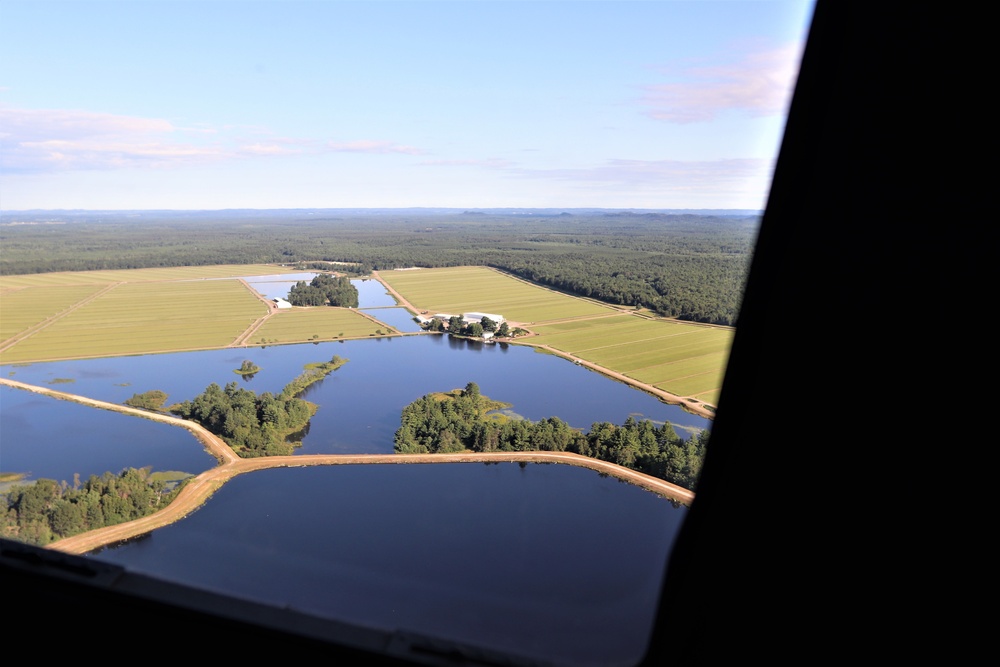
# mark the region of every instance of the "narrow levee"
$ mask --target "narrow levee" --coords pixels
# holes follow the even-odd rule
[[[566,464],[587,468],[616,477],[681,504],[690,505],[695,495],[692,491],[660,479],[607,462],[568,452],[509,452],[425,454],[304,455],[265,457],[242,459],[221,439],[197,423],[171,416],[101,401],[24,383],[0,377],[0,384],[90,406],[163,422],[184,428],[194,434],[219,461],[219,465],[188,480],[177,496],[167,507],[139,519],[82,533],[50,543],[46,548],[68,553],[81,554],[142,535],[183,518],[199,507],[230,479],[239,474],[270,468],[326,465],[423,464],[486,462],[537,462]]]

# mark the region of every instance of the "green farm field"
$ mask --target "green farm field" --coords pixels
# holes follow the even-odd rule
[[[616,312],[612,307],[582,298],[570,296],[528,283],[498,271],[485,267],[451,267],[430,269],[409,269],[379,272],[379,278],[402,295],[413,305],[431,314],[442,313],[457,315],[467,312],[485,312],[499,314],[512,322],[525,324],[552,320],[612,314]]]
[[[397,333],[390,327],[351,309],[314,307],[276,310],[237,277],[291,273],[293,269],[264,265],[233,265],[0,276],[0,364],[167,352],[239,346],[344,340]],[[734,330],[654,318],[633,309],[621,308],[543,288],[485,266],[383,271],[378,276],[414,308],[427,314],[485,312],[501,314],[514,327],[523,327],[532,333],[515,341],[584,362],[613,377],[703,405],[716,406]]]
[[[534,334],[516,343],[543,347],[621,375],[627,379],[697,403],[716,406],[734,331],[731,327],[710,326],[649,317],[647,313],[598,303],[535,286],[495,270],[481,267],[381,271],[380,277],[415,307],[430,313],[490,312],[501,315],[514,325],[525,327]]]
[[[79,302],[75,306],[23,338],[4,342],[0,357],[2,363],[146,353],[224,347],[230,344],[258,319],[268,313],[269,307],[238,280],[216,280],[186,281],[119,283]],[[5,296],[3,310],[8,307]]]
[[[674,395],[692,398],[709,405],[716,405],[733,336],[732,328],[715,327],[664,320],[656,320],[624,314],[619,317],[539,326],[533,327],[537,342],[606,368],[612,369],[640,383],[647,384]]]
[[[96,271],[58,272],[0,276],[0,296],[6,296],[7,290],[43,286],[65,287],[71,285],[110,284],[125,282],[131,283],[142,282],[196,280],[279,274],[292,272],[294,270],[273,265],[254,264],[246,265],[193,266],[183,267]]]
[[[294,270],[272,265],[222,265],[214,266],[13,275],[0,277],[0,363],[26,362],[218,348],[232,345],[270,312],[269,304],[236,278],[287,273]]]
[[[378,331],[396,333],[386,325],[374,322],[357,311],[348,309],[323,307],[306,308],[277,311],[247,338],[246,344],[264,344],[324,341],[372,336]]]
[[[5,341],[32,328],[80,303],[101,291],[107,289],[107,285],[97,284],[82,284],[84,285],[46,286],[32,288],[0,289],[0,341]]]

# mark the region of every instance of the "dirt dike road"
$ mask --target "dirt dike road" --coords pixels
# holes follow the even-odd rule
[[[151,515],[129,522],[98,529],[53,542],[45,548],[72,554],[81,554],[142,535],[183,518],[199,507],[230,479],[239,474],[271,468],[283,468],[323,465],[345,465],[498,462],[541,462],[574,465],[610,475],[684,505],[690,505],[695,495],[692,491],[657,478],[610,463],[568,452],[507,452],[435,454],[315,455],[282,456],[242,459],[220,438],[196,423],[178,418],[23,383],[0,377],[1,384],[91,406],[172,424],[191,431],[219,461],[219,465],[190,479],[174,500],[167,506]]]

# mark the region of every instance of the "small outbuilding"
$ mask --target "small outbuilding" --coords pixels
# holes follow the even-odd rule
[[[281,309],[292,308],[292,304],[288,301],[280,297],[272,299],[275,304],[277,308]]]

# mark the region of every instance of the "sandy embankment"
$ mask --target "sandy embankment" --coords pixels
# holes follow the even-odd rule
[[[46,547],[68,553],[80,554],[144,534],[183,518],[202,504],[227,481],[236,475],[256,470],[279,467],[298,467],[320,465],[452,463],[493,461],[498,462],[549,462],[581,466],[611,475],[685,505],[690,505],[694,497],[693,492],[660,479],[610,463],[567,452],[504,452],[414,455],[392,454],[362,455],[304,455],[242,459],[222,440],[198,424],[172,416],[159,414],[27,384],[0,377],[0,384],[83,404],[172,424],[190,430],[219,461],[220,465],[191,478],[172,503],[158,512],[134,521],[91,531],[60,540]]]

